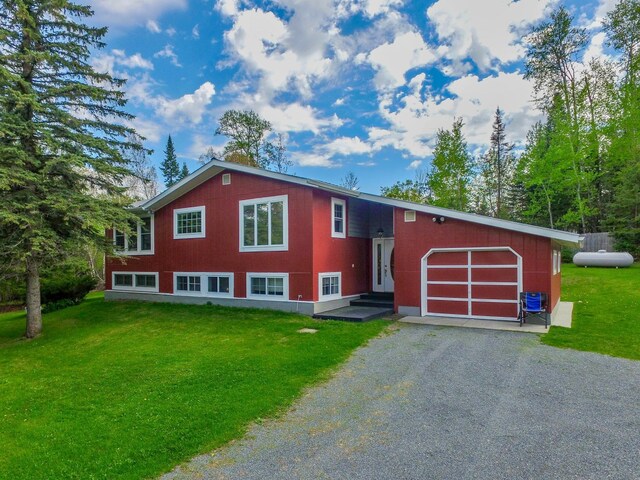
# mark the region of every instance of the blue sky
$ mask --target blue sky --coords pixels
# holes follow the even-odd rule
[[[337,183],[351,170],[357,175],[361,191],[379,194],[380,188],[414,176],[415,169],[428,169],[437,128],[450,128],[455,116],[463,117],[466,136],[473,154],[480,155],[488,143],[494,111],[499,106],[505,113],[509,138],[516,143],[525,138],[526,131],[540,116],[531,103],[532,85],[523,78],[524,32],[561,2],[557,0],[440,0],[433,2],[402,0],[275,0],[270,2],[233,0],[92,0],[96,24],[109,26],[106,48],[94,54],[92,61],[96,68],[127,79],[128,111],[137,116],[132,124],[147,140],[155,166],[162,160],[168,134],[172,134],[181,163],[185,160],[192,172],[200,165],[196,158],[210,146],[221,150],[226,138],[214,135],[219,117],[228,109],[252,109],[271,122],[275,131],[286,135],[289,154],[295,165],[288,172]],[[613,0],[564,2],[591,35],[586,57],[605,55],[599,21],[615,3]]]

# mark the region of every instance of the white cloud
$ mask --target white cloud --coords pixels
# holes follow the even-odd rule
[[[608,56],[604,51],[604,43],[606,39],[606,35],[604,32],[600,32],[592,36],[590,43],[584,53],[583,58],[583,64],[587,64],[595,58],[607,58]]]
[[[191,159],[198,160],[201,155],[206,153],[210,148],[215,148],[211,141],[213,137],[209,135],[197,134],[193,134],[191,144],[187,152],[181,156]]]
[[[158,34],[157,33],[162,33],[162,30],[157,21],[150,19],[146,22],[146,27],[150,32]]]
[[[600,0],[598,5],[595,10],[593,18],[585,27],[589,29],[597,29],[602,26],[602,22],[608,13],[613,10],[615,6],[619,3],[619,0]]]
[[[375,48],[368,54],[359,56],[358,60],[367,62],[377,71],[374,82],[378,90],[386,90],[399,87],[405,84],[405,74],[411,69],[433,63],[437,57],[418,32],[411,31],[397,35],[392,43],[385,43]]]
[[[105,23],[111,26],[129,26],[145,24],[150,19],[155,19],[167,12],[175,10],[184,10],[187,5],[187,0],[92,0],[91,5],[95,12],[95,16],[98,22]]]
[[[311,85],[315,80],[327,76],[332,60],[325,56],[326,34],[320,25],[312,26],[305,25],[304,30],[310,28],[311,32],[302,33],[298,30],[297,13],[286,23],[272,12],[268,12],[258,9],[242,10],[236,15],[233,27],[224,34],[229,53],[250,73],[259,76],[259,89],[263,95],[273,96],[277,92],[286,90],[292,87],[305,96],[311,95]],[[312,32],[313,40],[306,38]]]
[[[129,126],[135,129],[137,133],[141,135],[151,142],[156,142],[160,140],[162,135],[162,126],[158,123],[152,120],[139,116],[138,116],[133,119],[126,122],[127,126]]]
[[[200,37],[200,35],[199,24],[196,24],[192,29],[192,37],[195,39],[199,39]]]
[[[333,161],[325,155],[313,153],[297,152],[292,152],[292,158],[295,163],[301,166],[310,167],[323,167],[334,168],[339,166],[339,164]]]
[[[108,73],[111,75],[122,76],[126,76],[121,74],[116,74],[115,69],[116,66],[126,67],[130,69],[154,70],[152,62],[144,58],[141,54],[137,53],[127,57],[125,50],[113,49],[110,54],[99,54],[92,57],[91,62],[96,71]]]
[[[177,67],[182,67],[179,61],[177,54],[175,53],[171,44],[166,44],[164,48],[154,54],[154,58],[159,58],[161,57],[168,58],[173,65]]]
[[[345,97],[341,97],[341,98],[336,99],[333,104],[333,106],[340,106],[344,105],[345,101],[346,101]]]
[[[188,123],[197,124],[201,122],[203,116],[215,93],[215,87],[212,83],[207,81],[200,86],[193,94],[186,94],[176,99],[170,100],[163,97],[157,97],[154,101],[156,113],[162,117],[168,122]]]
[[[368,17],[372,17],[383,14],[387,14],[393,7],[401,6],[404,2],[404,0],[365,0],[363,7],[362,7],[364,12]]]
[[[464,64],[464,59],[469,58],[483,71],[495,66],[496,62],[504,64],[516,61],[522,58],[525,51],[521,40],[523,35],[532,23],[539,21],[557,0],[486,0],[470,2],[466,0],[438,0],[427,9],[427,15],[441,41],[445,43],[440,50],[444,56],[454,63],[444,72],[454,74],[469,70]]]
[[[172,27],[169,27],[169,28],[165,30],[165,32],[168,36],[173,37],[175,35],[176,31],[176,29]]]
[[[218,0],[215,5],[215,9],[219,11],[222,15],[231,17],[236,15],[239,11],[239,0]]]
[[[411,162],[407,168],[410,169],[414,170],[419,168],[422,165],[423,161],[421,160],[415,160]]]
[[[337,154],[342,155],[363,154],[370,153],[372,149],[371,145],[363,141],[358,137],[343,137],[345,136],[337,138],[324,146],[324,150],[333,156]]]
[[[259,115],[272,123],[275,131],[282,132],[295,132],[310,131],[317,134],[322,130],[328,128],[336,128],[342,125],[342,120],[335,114],[331,117],[324,118],[320,116],[318,111],[309,105],[303,105],[296,102],[289,104],[277,104],[271,105],[267,104],[259,105],[254,105]]]
[[[405,151],[416,157],[424,157],[431,154],[437,130],[441,128],[450,129],[455,117],[462,117],[465,123],[464,132],[469,145],[486,145],[489,141],[495,109],[499,106],[504,112],[507,125],[507,134],[510,141],[523,140],[532,124],[542,117],[531,102],[533,86],[518,73],[506,73],[502,72],[497,75],[481,78],[475,75],[468,75],[455,80],[446,86],[447,96],[434,96],[418,85],[418,78],[426,82],[424,74],[412,78],[413,89],[408,93],[397,97],[386,95],[381,97],[379,109],[380,114],[388,123],[388,127],[369,127],[368,132],[368,141],[374,150],[390,147]]]

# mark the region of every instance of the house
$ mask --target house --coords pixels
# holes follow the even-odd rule
[[[548,293],[550,306],[555,308],[561,296],[560,245],[577,245],[581,238],[576,234],[352,191],[319,181],[214,160],[159,195],[134,207],[140,218],[135,235],[113,231],[113,240],[123,256],[106,259],[106,298],[216,304],[296,311],[311,315],[342,307],[368,291],[393,293],[393,311],[408,315],[431,315],[516,320],[519,291],[540,291]]]

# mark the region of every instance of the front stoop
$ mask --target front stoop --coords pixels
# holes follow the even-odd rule
[[[371,320],[393,314],[393,295],[385,294],[370,293],[370,294],[361,295],[359,299],[350,301],[350,306],[340,308],[320,313],[314,314],[313,318],[358,322],[362,322]]]

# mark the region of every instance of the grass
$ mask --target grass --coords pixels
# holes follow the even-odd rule
[[[619,357],[640,360],[640,264],[635,264],[630,268],[619,269],[601,268],[581,268],[574,265],[563,265],[562,278],[562,300],[574,302],[573,323],[571,329],[552,327],[547,335],[542,337],[543,343],[554,346],[596,352]]]
[[[24,312],[0,314],[0,478],[23,479],[63,478],[68,479],[137,479],[157,476],[198,453],[209,451],[243,434],[249,423],[281,413],[306,387],[327,377],[353,350],[381,332],[387,324],[384,320],[360,324],[314,320],[299,315],[261,310],[245,310],[211,306],[197,306],[127,302],[106,302],[95,294],[80,305],[44,315],[44,334],[33,342],[20,339],[24,329]],[[297,334],[302,326],[318,329],[316,334]]]

